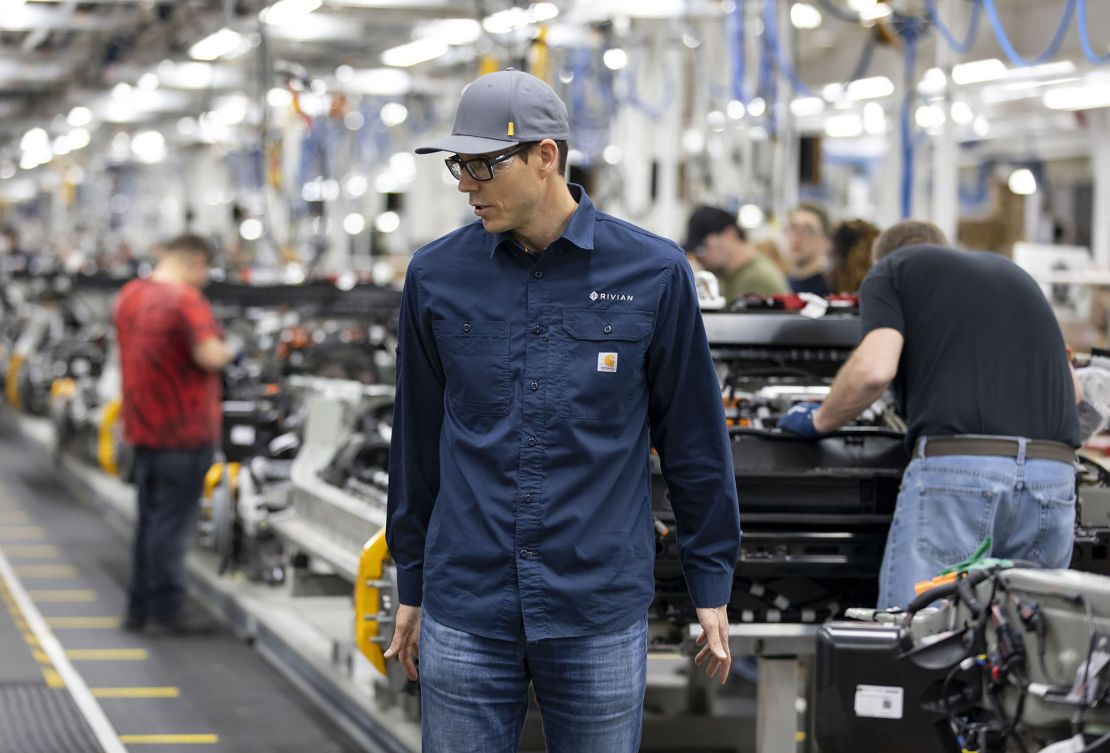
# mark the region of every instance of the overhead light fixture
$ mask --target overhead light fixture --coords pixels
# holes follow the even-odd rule
[[[790,9],[790,19],[793,26],[798,29],[816,29],[821,25],[823,18],[819,10],[811,4],[803,2],[795,2]]]
[[[71,109],[68,115],[67,120],[68,124],[73,127],[83,127],[89,125],[92,120],[92,112],[90,108],[82,106],[78,106]]]
[[[149,164],[159,163],[166,158],[166,145],[164,137],[159,131],[150,130],[138,133],[130,140],[130,148],[133,155],[141,162]]]
[[[292,92],[287,89],[275,87],[267,91],[267,104],[272,107],[280,109],[288,107],[292,104],[293,98]]]
[[[1110,107],[1110,84],[1104,83],[1100,85],[1079,85],[1053,88],[1045,91],[1042,100],[1046,107],[1057,110],[1080,110]]]
[[[763,225],[765,218],[765,214],[760,206],[753,204],[746,204],[740,207],[737,217],[738,224],[743,228],[749,230],[756,229]]]
[[[448,53],[448,45],[439,39],[429,37],[420,39],[395,47],[388,49],[382,53],[381,60],[386,65],[396,67],[410,67],[436,59]]]
[[[49,149],[50,140],[47,131],[39,126],[26,132],[21,139],[20,144],[21,150],[25,152],[39,150],[44,148]]]
[[[264,231],[264,227],[261,221],[255,218],[249,218],[242,221],[239,227],[240,236],[245,240],[250,241],[254,241],[261,238]]]
[[[732,120],[738,121],[743,119],[746,113],[746,109],[743,103],[739,100],[731,100],[726,107],[726,115]]]
[[[761,97],[754,97],[749,103],[747,109],[749,114],[756,118],[761,117],[766,113],[766,101]]]
[[[124,82],[120,82],[112,88],[112,97],[118,100],[123,100],[128,98],[131,94],[133,90],[132,86],[128,83]]]
[[[321,7],[323,0],[278,0],[274,4],[260,12],[259,18],[266,24],[276,26],[289,25],[295,23]]]
[[[362,175],[357,174],[349,177],[344,186],[347,193],[354,198],[358,198],[364,195],[368,189],[369,185],[366,177]]]
[[[849,100],[857,101],[885,97],[894,94],[895,90],[894,83],[888,78],[884,76],[876,76],[853,81],[848,84],[846,90],[846,95]]]
[[[202,61],[214,61],[237,50],[242,44],[243,38],[237,31],[224,27],[192,45],[189,51],[190,57]]]
[[[508,33],[532,24],[541,23],[554,19],[559,15],[559,8],[551,2],[540,2],[532,5],[527,8],[513,7],[493,13],[482,21],[482,28],[490,34],[501,34]]]
[[[825,134],[831,138],[854,138],[862,135],[864,128],[861,118],[857,115],[853,113],[845,113],[828,117],[825,122],[824,126]]]
[[[617,165],[623,160],[623,153],[619,146],[611,144],[605,147],[603,151],[603,159],[606,164],[613,166]]]
[[[482,37],[482,26],[479,21],[469,18],[446,18],[418,25],[415,30],[416,35],[420,37],[434,37],[451,46],[462,46],[474,44]]]
[[[862,123],[865,132],[870,135],[881,135],[885,133],[887,129],[887,121],[884,109],[879,103],[874,102],[870,102],[864,105]]]
[[[141,76],[138,82],[138,88],[143,91],[152,91],[158,88],[160,82],[157,75],[153,72],[147,72]]]
[[[343,119],[344,125],[348,130],[357,131],[361,129],[365,124],[365,117],[361,111],[357,110],[351,110],[345,114]]]
[[[337,66],[335,73],[336,80],[341,83],[348,83],[354,78],[354,69],[349,65],[343,65]]]
[[[409,72],[393,68],[378,68],[374,69],[356,70],[352,80],[347,89],[371,96],[392,97],[404,95],[410,91],[412,84],[412,77]]]
[[[974,121],[975,117],[974,113],[969,105],[963,101],[955,101],[950,108],[950,114],[954,123],[961,125],[966,125],[970,124]]]
[[[346,233],[353,236],[361,234],[364,230],[366,225],[365,218],[362,214],[355,212],[347,215],[343,221],[343,228]]]
[[[400,103],[394,102],[388,102],[381,107],[379,114],[381,121],[388,127],[394,127],[400,125],[406,121],[408,117],[408,110],[406,106]]]
[[[922,94],[928,96],[934,96],[943,92],[947,85],[947,76],[940,68],[934,67],[926,71],[918,85],[918,91]]]
[[[174,64],[166,69],[166,73],[162,73],[162,65],[159,66],[159,75],[165,84],[187,89],[206,89],[213,84],[215,76],[215,69],[210,62],[187,61]]]
[[[71,151],[79,150],[88,146],[91,141],[91,137],[88,131],[84,128],[75,128],[66,136]]]
[[[790,111],[796,117],[805,117],[819,114],[825,110],[825,103],[823,99],[819,97],[812,96],[810,97],[801,97],[793,100],[790,104]]]
[[[988,120],[982,113],[975,118],[972,124],[972,130],[974,134],[980,138],[986,138],[990,132],[990,125]]]
[[[941,107],[934,105],[923,105],[918,107],[915,113],[915,121],[919,127],[928,130],[935,129],[943,126],[946,121],[946,117],[944,111]]]
[[[1014,194],[1021,195],[1030,195],[1036,192],[1037,188],[1037,182],[1035,177],[1031,170],[1027,168],[1020,168],[1014,170],[1010,175],[1008,181],[1008,187]]]
[[[612,48],[607,50],[603,54],[603,63],[609,69],[615,71],[623,69],[628,65],[628,55],[622,48]]]
[[[868,23],[873,23],[879,20],[892,16],[893,10],[890,5],[883,3],[877,3],[869,7],[861,10],[860,9],[859,14],[861,21]]]
[[[681,141],[684,150],[689,154],[695,156],[701,154],[705,148],[705,136],[700,130],[693,128],[689,128],[682,134]]]
[[[60,156],[64,156],[70,153],[71,149],[67,136],[57,136],[52,143],[52,150],[55,155]]]
[[[952,68],[952,81],[958,85],[966,85],[999,79],[1005,77],[1007,73],[1007,69],[1004,63],[996,58],[957,64]]]
[[[375,226],[378,231],[384,234],[389,234],[394,232],[400,228],[400,217],[395,211],[386,211],[379,215],[375,222]]]
[[[232,95],[218,100],[212,112],[212,116],[217,123],[228,126],[233,126],[241,124],[247,119],[249,106],[249,102],[245,96],[239,95]]]

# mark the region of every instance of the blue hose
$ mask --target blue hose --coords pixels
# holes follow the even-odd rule
[[[902,219],[907,219],[911,215],[914,183],[914,141],[911,125],[911,114],[916,86],[916,64],[917,44],[922,30],[914,19],[902,17],[898,26],[898,32],[903,40],[905,51],[905,68],[904,73],[905,91],[900,109],[900,121],[902,176],[900,197]]]
[[[746,89],[746,72],[744,14],[744,0],[739,0],[734,3],[734,10],[726,17],[726,30],[731,56],[731,90],[732,98],[740,101],[746,106],[749,102]]]
[[[963,41],[957,40],[951,32],[942,22],[937,11],[935,0],[926,0],[927,13],[931,21],[941,35],[952,49],[962,54],[966,54],[971,51],[978,33],[978,27],[982,6],[979,0],[972,0],[972,14],[966,36]]]
[[[983,4],[1000,45],[1009,60],[1017,66],[1029,66],[1038,65],[1045,62],[1055,55],[1062,43],[1067,32],[1077,0],[1067,0],[1061,20],[1054,36],[1050,42],[1048,48],[1036,58],[1030,61],[1022,57],[1013,46],[1003,27],[993,0],[977,0]],[[1081,20],[1081,39],[1085,33],[1085,28]]]
[[[1090,62],[1096,65],[1102,65],[1110,63],[1110,53],[1103,55],[1099,55],[1095,53],[1091,46],[1089,36],[1089,28],[1087,20],[1087,9],[1086,0],[1079,0],[1077,17],[1078,19],[1078,33],[1081,46],[1084,54]]]

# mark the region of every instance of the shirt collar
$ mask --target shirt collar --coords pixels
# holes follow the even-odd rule
[[[595,223],[597,212],[596,208],[582,186],[571,183],[567,186],[578,207],[572,215],[560,239],[565,239],[580,250],[594,250],[594,239]],[[490,241],[490,259],[492,260],[495,251],[504,244],[513,242],[513,238],[510,232],[489,234]]]

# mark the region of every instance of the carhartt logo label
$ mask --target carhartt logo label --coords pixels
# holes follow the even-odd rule
[[[623,294],[604,292],[600,293],[596,291],[590,293],[589,297],[591,301],[632,301],[634,297],[633,295]]]
[[[617,371],[618,357],[618,353],[599,353],[598,356],[597,372],[615,373]]]

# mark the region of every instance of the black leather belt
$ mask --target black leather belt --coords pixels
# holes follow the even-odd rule
[[[924,453],[926,457],[963,455],[970,456],[978,456],[1017,457],[1019,449],[1018,440],[1001,438],[968,436],[948,436],[946,437],[926,438]],[[1052,460],[1072,464],[1076,461],[1075,450],[1066,444],[1047,440],[1029,440],[1026,445],[1026,458]]]

